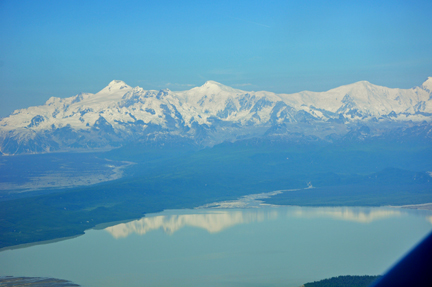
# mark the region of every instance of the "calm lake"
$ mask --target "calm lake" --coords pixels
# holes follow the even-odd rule
[[[43,276],[67,279],[83,286],[284,286],[299,286],[307,282],[342,275],[380,275],[432,230],[432,212],[392,208],[339,208],[269,207],[234,209],[212,209],[172,210],[148,215],[142,219],[97,230],[88,230],[85,235],[67,240],[0,252],[0,275],[27,276]]]

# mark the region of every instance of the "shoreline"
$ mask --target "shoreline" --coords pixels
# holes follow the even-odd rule
[[[125,169],[137,163],[128,161],[118,161],[117,164],[121,163],[121,165],[114,165],[109,163],[113,160],[105,159],[107,162],[105,166],[107,170],[97,172],[99,173],[86,172],[78,176],[71,174],[59,172],[55,172],[47,173],[37,177],[31,177],[28,182],[22,183],[12,183],[4,182],[0,183],[0,194],[4,193],[9,195],[20,194],[29,194],[33,192],[39,192],[55,190],[63,190],[81,187],[87,187],[98,184],[112,181],[123,178]]]
[[[424,203],[422,204],[405,205],[397,206],[390,206],[388,207],[397,208],[411,209],[422,210],[428,210],[432,211],[432,203]]]
[[[161,210],[154,212],[144,213],[142,217],[111,221],[99,223],[92,227],[84,230],[82,234],[78,234],[71,236],[27,243],[8,246],[0,248],[0,252],[9,250],[25,248],[37,245],[42,245],[75,238],[84,235],[87,230],[97,230],[104,229],[108,227],[114,226],[120,223],[126,223],[146,217],[151,217],[151,215],[167,211],[178,210],[205,210],[240,209],[254,209],[274,207],[274,208],[281,207],[288,207],[327,208],[342,208],[344,207],[355,208],[353,207],[382,208],[409,209],[414,210],[423,210],[432,211],[432,203],[428,203],[409,205],[394,206],[388,205],[365,206],[357,205],[359,206],[337,205],[332,206],[324,205],[309,206],[301,205],[267,204],[264,200],[276,195],[289,191],[307,190],[312,188],[309,187],[301,189],[293,189],[279,190],[268,192],[242,196],[236,199],[210,203],[208,204],[190,208],[187,207],[183,208],[170,209],[170,208]]]

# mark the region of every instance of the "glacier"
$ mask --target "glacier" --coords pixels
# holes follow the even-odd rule
[[[292,94],[281,94],[265,91],[245,91],[226,86],[214,81],[207,81],[204,85],[184,91],[159,90],[145,90],[140,87],[132,87],[119,80],[114,80],[96,94],[81,93],[72,97],[64,98],[51,97],[44,105],[31,107],[14,111],[11,115],[0,120],[0,155],[70,151],[107,150],[125,145],[130,142],[149,142],[159,144],[170,142],[193,144],[203,147],[210,146],[223,142],[255,137],[334,141],[343,138],[362,140],[370,137],[391,136],[395,137],[414,133],[428,141],[432,138],[432,77],[429,77],[422,85],[409,89],[388,88],[362,81],[321,92],[304,91]]]

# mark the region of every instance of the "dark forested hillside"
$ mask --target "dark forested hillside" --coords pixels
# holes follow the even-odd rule
[[[368,275],[360,276],[352,276],[346,275],[348,276],[343,276],[335,277],[314,282],[310,283],[307,283],[302,286],[307,287],[365,287],[369,286],[372,282],[379,278],[381,276],[366,276]]]

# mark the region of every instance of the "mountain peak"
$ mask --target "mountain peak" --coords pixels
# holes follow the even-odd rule
[[[422,84],[421,88],[429,92],[430,94],[432,91],[432,77],[428,77],[428,79]]]
[[[222,84],[212,80],[208,80],[208,82],[207,80],[203,86],[211,86],[215,85],[219,86],[223,86]]]
[[[128,86],[124,81],[118,80],[115,80],[111,81],[108,85],[108,87],[113,87],[124,86]]]
[[[230,87],[222,84],[215,81],[209,80],[204,83],[204,85],[196,88],[198,89],[206,92],[210,92],[214,93],[222,91],[229,92],[237,92],[237,90]]]
[[[361,86],[369,86],[373,85],[368,81],[364,80],[363,81],[359,81],[352,84],[352,85]]]
[[[132,88],[124,82],[120,80],[114,80],[110,82],[102,91],[107,91],[111,92],[127,88]]]
[[[123,89],[133,89],[129,85],[122,81],[118,80],[112,80],[106,87],[101,90],[98,94],[101,93],[105,94],[106,93],[111,93],[119,91]]]

